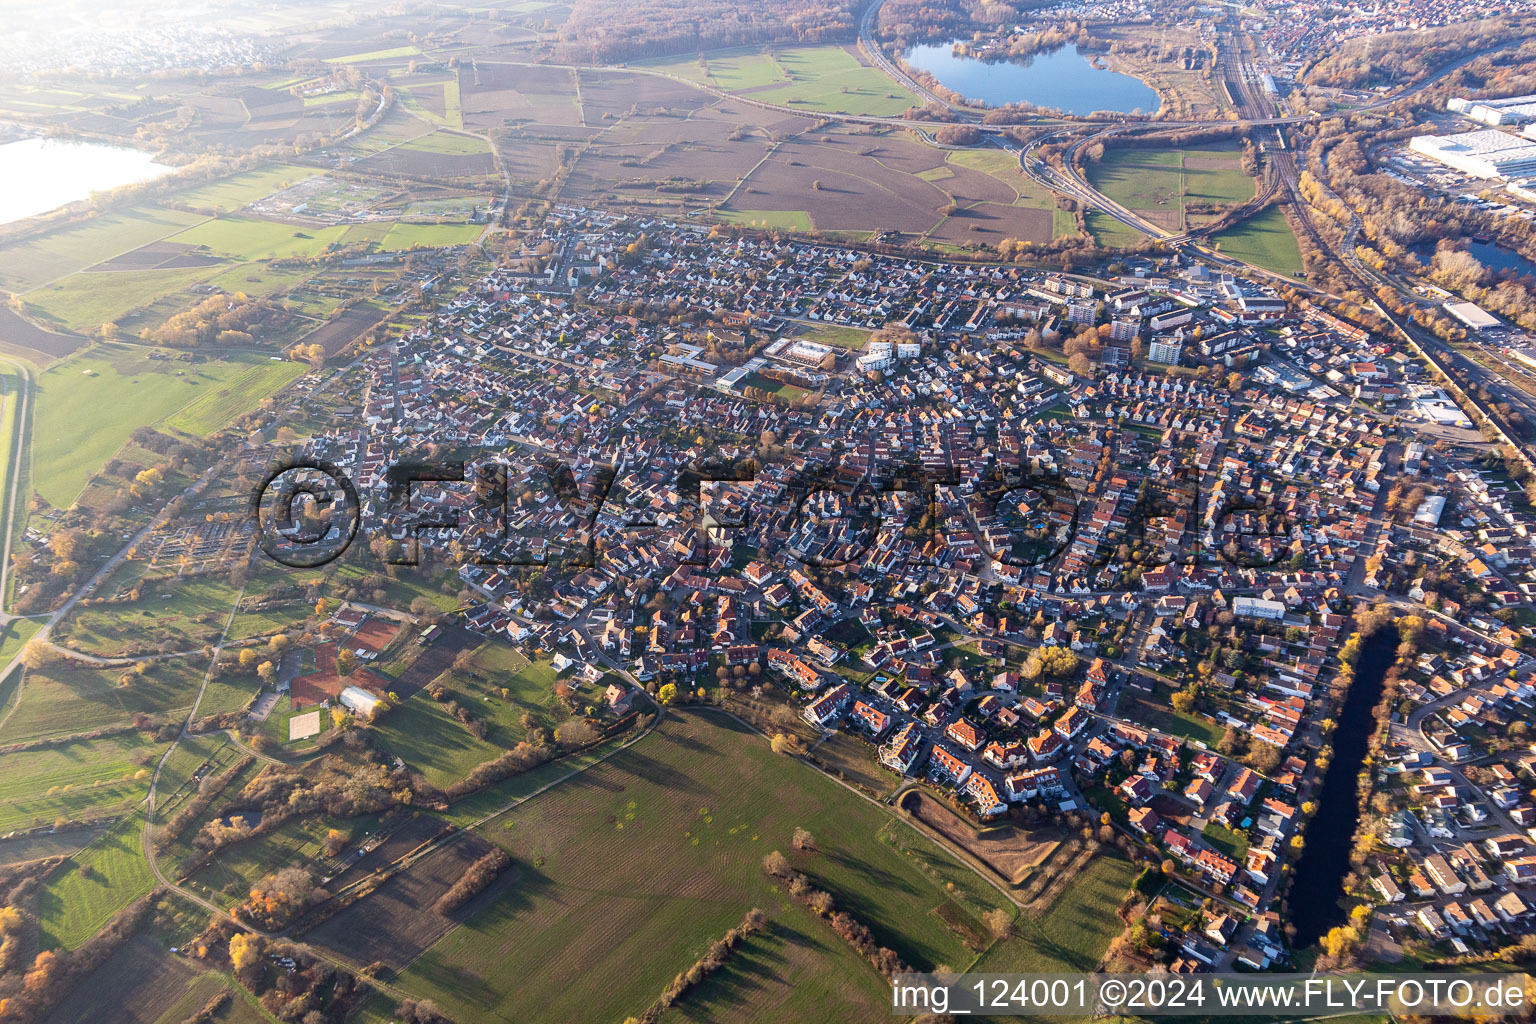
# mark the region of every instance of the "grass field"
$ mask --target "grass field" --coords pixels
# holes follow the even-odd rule
[[[1203,836],[1217,851],[1237,862],[1242,863],[1249,847],[1249,840],[1245,834],[1225,827],[1215,822],[1210,822],[1204,827]]]
[[[231,212],[283,189],[321,173],[319,168],[290,165],[279,165],[274,167],[240,173],[225,179],[181,192],[175,198],[198,208],[207,208],[219,213]]]
[[[439,704],[423,693],[414,696],[389,713],[375,733],[380,746],[422,773],[432,784],[442,787],[466,776],[475,766],[498,756],[503,748],[475,738]]]
[[[438,942],[401,974],[398,985],[438,1001],[457,1019],[504,1019],[616,1020],[637,1012],[752,905],[763,908],[775,923],[756,956],[784,955],[799,987],[871,994],[862,1008],[808,998],[781,1018],[805,1022],[857,1019],[877,1011],[880,985],[866,966],[867,986],[844,955],[841,941],[775,890],[760,868],[764,854],[784,849],[795,826],[808,828],[818,839],[821,853],[795,856],[796,865],[872,928],[877,939],[916,966],[966,968],[977,955],[937,912],[974,918],[1006,903],[994,890],[879,806],[866,802],[804,765],[772,754],[764,740],[716,713],[673,716],[644,740],[589,771],[484,826],[481,834],[511,850],[521,874],[506,893]],[[603,986],[576,983],[585,976],[611,979]]]
[[[490,146],[481,138],[449,131],[438,130],[401,144],[398,149],[450,155],[476,155],[490,152]]]
[[[750,210],[720,209],[717,213],[725,222],[744,226],[802,231],[810,231],[813,227],[809,214],[804,211]]]
[[[141,845],[142,816],[132,815],[67,862],[50,879],[40,896],[38,914],[44,948],[76,948],[97,932],[115,913],[153,888],[154,880]]]
[[[327,58],[326,63],[343,64],[348,64],[373,61],[405,58],[418,55],[422,52],[413,44],[397,47],[338,57]]]
[[[4,755],[5,770],[0,773],[0,836],[12,830],[51,824],[61,816],[76,820],[111,813],[143,796],[148,787],[148,775],[137,777],[159,748],[135,731],[118,736],[76,742]]]
[[[251,885],[270,873],[286,866],[310,866],[323,861],[323,845],[328,832],[334,828],[346,834],[351,843],[374,829],[378,822],[378,817],[364,817],[342,820],[314,815],[289,821],[270,832],[237,842],[225,848],[215,860],[192,876],[192,889],[228,905],[233,905],[245,897]]]
[[[1140,232],[1099,211],[1087,211],[1085,218],[1089,232],[1097,244],[1106,247],[1125,247],[1138,245],[1148,237]]]
[[[290,371],[257,354],[191,364],[173,360],[151,360],[144,349],[105,343],[62,361],[38,376],[33,425],[31,486],[57,507],[67,507],[81,492],[92,475],[121,448],[136,428],[159,423],[221,390],[230,390],[228,412],[245,412],[260,400],[254,385],[279,386],[291,379]],[[190,422],[211,423],[223,410],[200,405],[202,412],[189,412]],[[244,377],[255,367],[260,377]],[[235,398],[250,405],[237,409]]]
[[[439,704],[423,693],[412,697],[388,715],[377,731],[380,745],[426,776],[435,785],[444,786],[467,775],[477,765],[495,757],[525,736],[521,721],[524,713],[531,713],[536,724],[551,728],[569,716],[553,694],[556,675],[549,661],[529,661],[507,644],[489,643],[477,651],[467,672],[445,672],[445,685],[473,717],[486,723],[490,730],[483,741],[475,738]],[[500,692],[504,687],[509,692],[505,699]]]
[[[216,390],[210,390],[165,420],[165,426],[202,437],[211,434],[258,405],[261,400],[273,394],[302,376],[308,369],[307,365],[289,360],[268,360],[251,366]]]
[[[25,474],[28,463],[28,439],[21,415],[26,380],[21,367],[0,361],[0,425],[0,522],[7,522],[18,528],[25,526],[25,515],[17,515],[15,523],[10,520],[13,477]],[[0,631],[0,666],[7,664],[38,625],[25,620],[19,620]],[[16,499],[24,505],[29,493],[23,483],[16,488]],[[0,594],[0,608],[10,600],[10,594]]]
[[[235,215],[206,221],[171,237],[172,242],[196,246],[204,246],[211,251],[244,260],[317,255],[333,244],[340,243],[346,231],[346,225],[332,225],[324,227],[301,227],[250,217]]]
[[[0,668],[7,664],[21,651],[27,641],[41,629],[42,621],[35,619],[13,619],[3,627],[0,627]]]
[[[380,243],[381,248],[387,250],[402,250],[418,246],[441,247],[465,244],[476,241],[484,229],[478,224],[419,224],[399,222],[391,225]]]
[[[1074,971],[1092,971],[1111,941],[1124,928],[1115,911],[1135,877],[1137,868],[1118,854],[1103,854],[1093,859],[1085,870],[1074,876],[1068,889],[1042,914],[1024,914],[1014,923],[1019,935],[1015,940],[995,946],[971,969],[980,972],[1023,973]]]
[[[70,615],[59,634],[74,648],[91,654],[112,655],[122,653],[129,645],[141,642],[150,631],[155,642],[174,641],[178,650],[189,650],[216,640],[239,591],[221,577],[206,576],[146,586],[139,601],[79,608]]]
[[[1303,272],[1303,263],[1296,239],[1279,206],[1271,206],[1245,221],[1213,236],[1212,240],[1223,253],[1281,274],[1296,276]]]
[[[457,129],[463,129],[461,94],[458,78],[454,79],[443,84],[445,114],[444,118],[449,127]]]
[[[169,717],[189,710],[207,665],[200,657],[155,662],[126,686],[120,681],[125,670],[79,668],[57,664],[46,668],[26,671],[20,702],[0,725],[0,744],[50,737],[70,736],[98,728],[128,723],[136,712]]]
[[[1179,712],[1144,699],[1136,701],[1133,711],[1138,722],[1167,733],[1203,742],[1209,747],[1214,748],[1224,735],[1225,729],[1212,719],[1196,714]]]
[[[95,333],[106,323],[115,321],[136,310],[207,280],[224,269],[218,263],[204,266],[157,270],[129,270],[72,274],[60,280],[25,293],[22,299],[39,318],[82,333]]]
[[[1190,203],[1238,204],[1254,198],[1257,183],[1242,171],[1240,152],[1234,147],[1197,149],[1126,148],[1108,150],[1103,158],[1088,165],[1088,181],[1105,195],[1129,209],[1137,211],[1164,228],[1177,233],[1187,227],[1186,206]]]
[[[822,324],[806,325],[802,333],[809,339],[818,343],[853,351],[861,350],[868,344],[872,332],[861,328]]]

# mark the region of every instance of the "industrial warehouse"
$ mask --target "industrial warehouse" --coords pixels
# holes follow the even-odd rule
[[[1493,128],[1445,136],[1426,135],[1412,137],[1409,149],[1477,179],[1503,179],[1524,178],[1536,175],[1536,143]]]

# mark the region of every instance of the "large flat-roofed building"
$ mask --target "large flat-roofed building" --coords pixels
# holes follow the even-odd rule
[[[829,346],[804,339],[800,339],[793,342],[783,353],[783,357],[797,362],[813,365],[820,365],[825,358],[833,353],[833,349]]]
[[[1408,145],[1411,150],[1476,178],[1518,178],[1536,175],[1536,143],[1492,128],[1447,136],[1414,136]]]
[[[1443,308],[1453,317],[1475,331],[1482,332],[1502,325],[1499,320],[1474,303],[1463,301],[1444,302]]]
[[[1480,99],[1456,98],[1448,101],[1447,108],[1482,123],[1494,126],[1523,124],[1536,120],[1536,95],[1528,95],[1491,99]]]

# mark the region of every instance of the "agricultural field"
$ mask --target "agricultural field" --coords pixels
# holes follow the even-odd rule
[[[1077,234],[1076,224],[1070,212],[1057,208],[1055,194],[1024,174],[1015,155],[999,149],[981,148],[948,152],[947,163],[986,173],[1002,181],[1015,191],[1017,198],[1012,205],[1032,210],[1050,212],[1050,225],[1047,230],[1040,218],[1030,221],[1034,231],[1028,236],[1020,236],[1018,240],[1039,242]]]
[[[1187,207],[1193,203],[1234,205],[1251,200],[1256,193],[1256,181],[1242,171],[1240,152],[1234,147],[1220,147],[1181,149],[1128,147],[1111,149],[1087,167],[1089,183],[1113,200],[1170,232],[1182,232],[1192,226]]]
[[[183,230],[206,219],[203,215],[177,210],[150,208],[131,208],[92,218],[78,225],[51,232],[26,241],[0,247],[0,287],[15,293],[27,292],[55,279],[71,274],[116,255],[130,251]]]
[[[850,987],[840,941],[775,893],[760,865],[766,852],[784,849],[795,826],[808,828],[819,840],[821,853],[793,855],[794,864],[874,930],[878,939],[918,967],[946,964],[961,969],[975,961],[974,934],[947,922],[977,920],[990,909],[1010,906],[994,889],[886,812],[801,764],[771,754],[765,741],[716,712],[672,716],[649,736],[600,765],[486,824],[479,832],[514,855],[519,876],[503,896],[441,939],[406,968],[397,984],[438,1001],[458,1017],[473,1018],[487,1011],[513,1019],[534,1011],[558,1019],[618,1019],[638,1011],[681,969],[752,906],[762,907],[775,922],[764,942],[784,952],[804,985]],[[819,1008],[808,1002],[799,1020],[848,1019],[835,998]],[[595,973],[624,983],[600,987],[571,985],[571,978]]]
[[[636,67],[656,70],[761,102],[820,112],[892,117],[922,103],[919,98],[875,68],[864,63],[853,48],[834,45],[798,47],[752,47],[710,51],[695,57],[639,62]]]
[[[1270,206],[1247,220],[1212,236],[1212,241],[1221,252],[1280,274],[1298,276],[1303,273],[1304,267],[1296,238],[1279,206]]]
[[[177,359],[151,359],[146,349],[114,344],[101,344],[53,366],[37,376],[33,422],[31,486],[54,506],[67,507],[81,493],[91,476],[126,443],[135,429],[160,423],[188,409],[183,424],[206,425],[219,417],[220,410],[207,406],[205,396],[228,390],[229,411],[246,412],[260,401],[262,388],[276,389],[292,379],[291,370],[278,368],[264,355],[243,355],[188,364]],[[249,376],[251,370],[260,368],[257,376]]]
[[[1006,238],[1044,243],[1058,234],[1054,200],[1048,199],[1010,166],[1013,158],[1001,150],[949,153],[882,129],[860,130],[842,126],[801,133],[774,146],[735,188],[718,213],[723,219],[742,222],[768,221],[777,214],[796,218],[783,226],[809,224],[821,231],[860,233],[895,231],[951,249],[977,244],[995,245]]]

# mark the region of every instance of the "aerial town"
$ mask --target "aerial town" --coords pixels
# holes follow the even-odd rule
[[[0,45],[0,162],[18,182],[0,224],[0,1024],[345,1024],[871,1020],[888,1015],[903,978],[1126,975],[1200,979],[1521,971],[1536,963],[1536,83],[1536,13],[1527,2],[1174,8],[1159,0],[992,5],[704,0],[701,18],[607,0],[366,9],[347,0],[296,0],[191,18],[158,2],[127,0],[92,18],[29,3]]]

